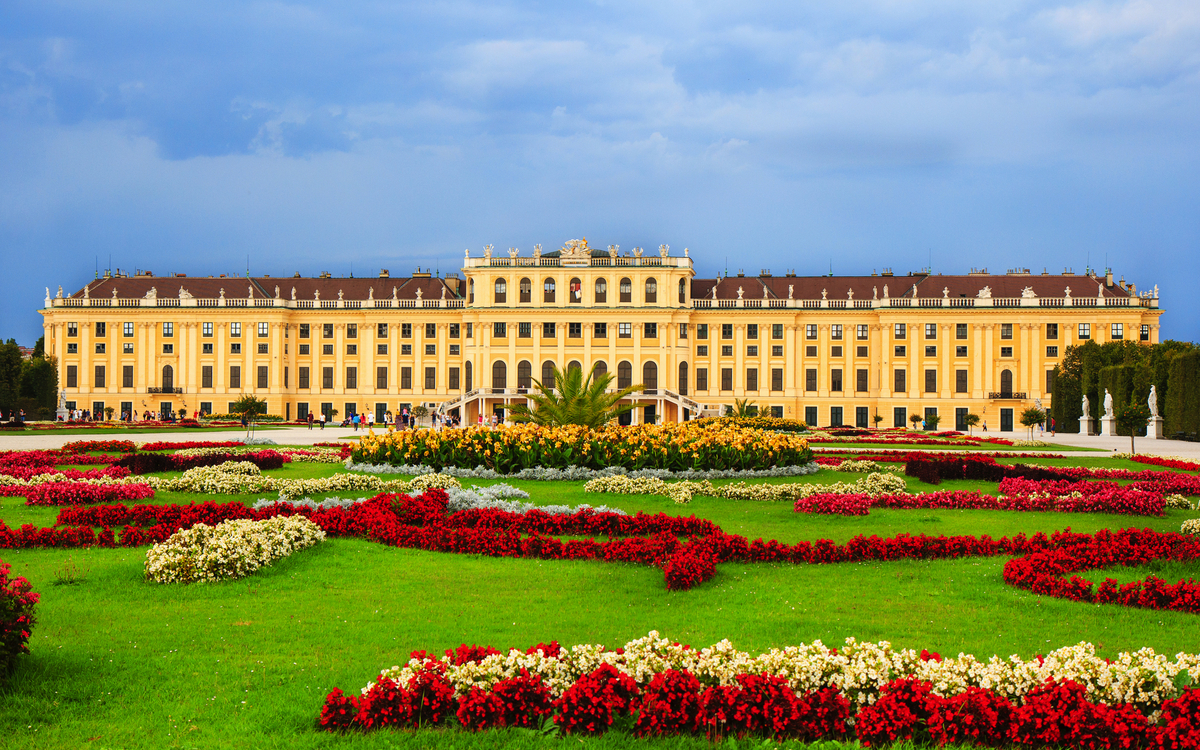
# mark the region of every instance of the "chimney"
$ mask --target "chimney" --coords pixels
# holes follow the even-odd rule
[[[390,277],[389,270],[387,269],[381,269],[379,274],[379,278],[388,278]]]
[[[1106,287],[1111,288],[1114,284],[1112,268],[1106,269],[1105,282]]]

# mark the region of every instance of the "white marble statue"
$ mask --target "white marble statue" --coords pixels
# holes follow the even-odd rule
[[[1102,281],[1098,281],[1098,298],[1102,298],[1104,295],[1104,284]]]
[[[372,285],[369,289],[368,299],[369,301],[374,299],[373,294],[373,287]]]
[[[1152,419],[1153,418],[1159,417],[1157,402],[1156,386],[1152,384],[1149,394],[1148,400],[1148,404]]]
[[[885,284],[883,288],[883,298],[885,299],[889,299],[889,289],[887,284]]]
[[[542,254],[542,247],[540,243],[535,244],[533,251],[533,256],[535,260],[539,260]]]
[[[342,302],[344,295],[343,290],[339,289],[338,294],[338,300]]]
[[[274,294],[274,298],[276,299],[280,299],[280,287],[277,285],[275,285]]]
[[[1082,416],[1086,418],[1090,418],[1090,403],[1087,395],[1085,393],[1082,397]]]
[[[607,249],[610,258],[614,258],[618,257],[619,251],[619,245],[610,244]]]
[[[254,292],[252,284],[251,286],[248,286],[248,298],[253,298],[254,296]]]
[[[491,244],[487,244],[484,249],[484,257],[487,261],[491,259],[492,251],[494,246]]]
[[[294,302],[297,299],[296,288],[293,286],[291,289],[291,298]]]
[[[519,249],[514,247],[510,247],[508,251],[509,256],[513,259],[517,258],[519,253]]]
[[[853,300],[854,293],[852,288],[848,290],[848,300]]]
[[[827,297],[827,289],[822,288],[824,289],[822,289],[821,297],[822,295],[822,300],[825,300]]]
[[[948,294],[949,292],[948,287],[944,287],[943,292],[943,297],[944,299],[948,299]]]
[[[1105,390],[1105,395],[1103,403],[1104,409],[1104,416],[1110,418],[1114,416],[1113,407],[1113,399],[1111,394],[1107,388]]]
[[[416,298],[419,302],[421,300],[423,296],[423,291],[419,287],[416,291]]]
[[[794,299],[794,285],[789,284],[788,289],[788,300]]]
[[[398,288],[394,285],[393,290],[392,300],[395,301],[397,300]]]
[[[741,300],[743,299],[744,290],[742,286],[739,286],[737,292],[738,299]]]
[[[660,257],[664,258],[668,257],[669,249],[669,245],[665,244],[660,244],[659,251]]]
[[[1064,295],[1065,299],[1069,300],[1071,297],[1071,289],[1069,285],[1065,289]]]
[[[873,300],[877,300],[878,298],[878,286],[874,286],[873,289]]]
[[[633,257],[637,258],[641,258],[643,254],[643,248],[639,247],[635,247],[633,251]]]
[[[763,298],[764,300],[768,299],[768,288],[765,284],[763,287]]]
[[[152,286],[148,292],[144,296],[145,300],[146,299],[152,300],[157,298],[157,292],[156,287]],[[87,290],[85,286],[85,292]]]
[[[320,299],[319,293],[320,295],[319,289],[315,289],[314,292],[314,301],[319,301]]]
[[[1030,285],[1023,288],[1021,295],[1023,299],[1030,299],[1038,297]]]
[[[717,285],[714,285],[711,290],[712,292],[712,297],[715,301],[717,298]]]
[[[56,298],[60,298],[60,300],[63,296],[63,289],[61,285],[59,285],[57,291]]]
[[[984,286],[977,294],[977,298],[986,299],[990,299],[992,296],[992,291],[989,286]]]

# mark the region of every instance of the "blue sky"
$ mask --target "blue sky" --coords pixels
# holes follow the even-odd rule
[[[1163,337],[1200,340],[1200,189],[1200,4],[1192,0],[1051,3],[858,0],[818,3],[489,3],[73,2],[7,0],[0,5],[0,253],[7,282],[0,298],[0,336],[31,344],[40,334],[43,287],[77,289],[105,266],[205,274],[257,273],[409,274],[417,265],[456,271],[464,248],[553,246],[584,235],[595,245],[690,247],[702,276],[731,269],[860,274],[884,268],[962,273],[973,267],[1083,270],[1088,263],[1163,293]]]

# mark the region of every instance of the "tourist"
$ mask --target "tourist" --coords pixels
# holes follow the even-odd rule
[[[323,411],[320,416],[320,429],[323,431],[325,427],[326,420],[326,416]]]
[[[1056,433],[1056,421],[1052,416],[1050,419],[1051,435],[1053,438]]]
[[[988,430],[986,421],[983,422],[982,430],[983,432],[987,432]]]

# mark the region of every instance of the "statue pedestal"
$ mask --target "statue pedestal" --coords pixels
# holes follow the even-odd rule
[[[1089,416],[1079,417],[1079,434],[1087,436],[1095,435],[1094,420]]]
[[[1147,438],[1158,439],[1164,439],[1164,419],[1160,416],[1155,416],[1147,419]]]
[[[69,412],[65,407],[59,407],[56,411],[56,417],[58,421],[65,422],[68,420]]]
[[[1101,427],[1100,436],[1116,436],[1117,434],[1115,416],[1101,416]]]

